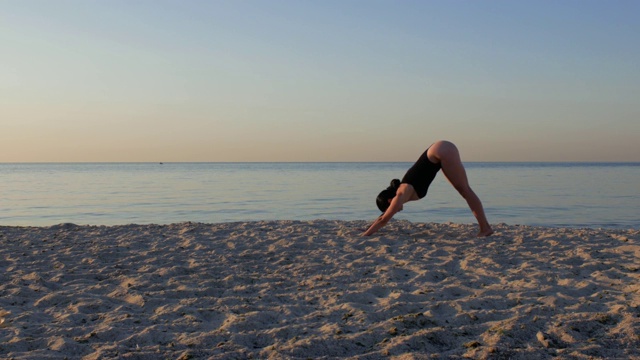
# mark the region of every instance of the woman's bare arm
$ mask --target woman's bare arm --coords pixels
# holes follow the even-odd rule
[[[396,196],[392,200],[388,209],[381,216],[376,219],[373,223],[362,235],[365,236],[369,236],[375,233],[389,222],[397,212],[402,211],[403,207],[403,204],[415,197],[415,191],[411,185],[407,184],[401,184],[396,193]]]

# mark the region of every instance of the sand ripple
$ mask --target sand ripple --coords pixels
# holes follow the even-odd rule
[[[495,225],[496,234],[489,238],[476,239],[474,225],[392,222],[374,238],[359,237],[366,222],[315,220],[207,224],[185,223],[168,225],[84,226],[65,224],[49,227],[0,227],[0,358],[29,359],[232,359],[253,358],[276,359],[381,359],[463,358],[484,359],[543,359],[555,357],[570,359],[640,359],[640,233],[636,230],[555,229],[521,226]]]

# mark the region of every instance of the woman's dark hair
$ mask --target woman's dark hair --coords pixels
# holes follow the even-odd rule
[[[391,185],[381,192],[379,194],[376,199],[376,203],[381,212],[385,213],[389,206],[389,200],[395,198],[397,189],[400,185],[400,179],[393,179],[390,184]]]

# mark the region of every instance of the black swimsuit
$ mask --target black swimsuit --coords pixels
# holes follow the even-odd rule
[[[400,183],[406,183],[412,185],[420,199],[426,196],[428,188],[442,166],[439,164],[434,164],[427,157],[428,148],[420,157],[417,161],[407,172]]]

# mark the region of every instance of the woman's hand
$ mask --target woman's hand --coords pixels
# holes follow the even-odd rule
[[[385,220],[384,217],[386,213],[379,217],[374,221],[374,223],[361,235],[364,236],[369,236],[375,233],[389,221],[391,217]]]

